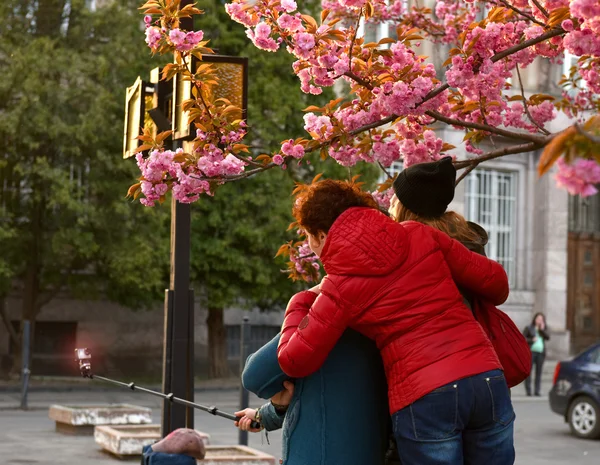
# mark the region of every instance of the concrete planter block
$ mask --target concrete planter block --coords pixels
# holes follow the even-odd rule
[[[161,426],[157,424],[151,424],[147,425],[134,425],[112,426],[106,425],[96,426],[94,430],[94,436],[95,442],[105,450],[121,458],[128,456],[141,455],[144,446],[153,444],[157,442],[161,439]],[[206,447],[209,443],[210,437],[208,434],[198,431],[204,442]]]
[[[56,431],[62,433],[80,435],[92,435],[94,432],[94,427],[98,425],[122,425],[133,424],[138,425],[151,423],[151,409],[143,407],[127,404],[106,404],[104,405],[52,405],[49,410],[49,418],[56,422]]]
[[[238,445],[233,446],[207,446],[205,459],[201,461],[197,461],[198,465],[275,465],[276,461],[274,457],[249,447]]]

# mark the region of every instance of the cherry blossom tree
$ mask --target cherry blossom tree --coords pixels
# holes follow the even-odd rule
[[[325,87],[335,86],[339,97],[323,107],[313,106],[304,109],[306,137],[285,141],[270,153],[252,154],[242,142],[248,127],[233,116],[240,112],[227,101],[207,101],[205,89],[218,83],[208,64],[191,69],[192,58],[212,52],[202,31],[181,31],[178,18],[203,13],[190,5],[180,10],[178,0],[151,0],[142,7],[146,15],[146,42],[154,53],[174,53],[175,61],[164,69],[165,80],[179,73],[193,82],[193,99],[182,103],[198,131],[190,153],[166,151],[161,143],[167,135],[144,135],[141,150],[151,150],[148,159],[137,154],[142,180],[128,192],[147,206],[162,201],[169,190],[180,202],[194,202],[202,194],[211,194],[217,185],[302,161],[306,154],[316,151],[346,167],[364,160],[378,165],[385,171],[392,163],[402,160],[405,166],[452,156],[457,169],[463,169],[458,182],[482,162],[514,154],[542,150],[538,168],[541,176],[556,165],[555,180],[572,194],[587,196],[597,193],[595,185],[600,182],[600,0],[544,0],[436,1],[434,10],[405,0],[322,0],[322,10],[317,18],[300,11],[295,0],[233,0],[224,6],[233,20],[247,27],[247,36],[257,47],[271,53],[283,47],[296,58],[292,71],[298,76],[300,92],[319,95]],[[579,60],[557,84],[563,88],[562,97],[539,93],[526,95],[520,74],[540,58],[559,65],[567,52]],[[291,255],[296,277],[315,277],[315,260],[302,260],[304,255],[292,246],[282,252]],[[367,42],[360,32],[365,24],[385,24],[391,33],[377,42]],[[446,54],[444,62],[438,64],[417,52],[426,41]],[[449,128],[464,133],[463,144],[457,148],[443,139]],[[390,179],[375,195],[383,204],[389,200]],[[567,122],[557,130],[558,120]]]

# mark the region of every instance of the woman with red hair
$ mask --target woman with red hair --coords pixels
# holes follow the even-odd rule
[[[295,378],[307,376],[319,368],[346,328],[354,329],[375,341],[383,359],[388,385],[389,406],[402,465],[466,464],[509,465],[514,463],[513,431],[514,413],[500,363],[488,338],[465,304],[457,285],[497,306],[505,301],[509,291],[506,273],[498,263],[472,252],[445,234],[429,226],[416,222],[397,223],[379,211],[375,200],[352,183],[324,179],[299,192],[293,212],[301,228],[306,231],[311,249],[320,257],[327,275],[319,285],[310,290],[318,296],[308,311],[291,301],[287,309],[278,350],[278,359],[284,373]]]

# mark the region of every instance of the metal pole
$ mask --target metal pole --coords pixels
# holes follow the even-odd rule
[[[245,367],[245,363],[250,351],[251,327],[249,322],[249,318],[245,316],[242,323],[240,333],[240,378]],[[249,407],[249,392],[240,384],[240,411]],[[238,443],[241,445],[248,446],[248,432],[246,431],[239,430]]]
[[[170,286],[165,301],[165,322],[163,372],[163,391],[171,393],[175,396],[193,402],[194,399],[192,361],[193,353],[194,329],[190,323],[194,319],[189,315],[193,308],[193,294],[190,288],[191,213],[191,205],[178,202],[172,197],[171,218],[171,267]],[[192,408],[179,404],[174,404],[165,400],[162,411],[162,436],[164,437],[176,429],[185,427],[193,428],[194,413]],[[180,18],[180,27],[191,32],[194,28],[193,18]],[[181,0],[180,8],[193,4],[195,0]],[[178,149],[178,144],[174,141],[173,150]]]
[[[22,382],[21,397],[21,409],[26,410],[28,407],[27,401],[28,389],[28,385],[30,374],[29,364],[30,352],[30,331],[31,325],[29,320],[25,320],[23,325],[22,348],[22,374],[21,378]]]
[[[183,399],[175,397],[172,393],[166,394],[141,387],[132,382],[130,383],[126,383],[108,378],[92,374],[83,375],[91,379],[96,379],[111,383],[119,386],[127,388],[133,391],[138,391],[158,397],[160,397],[172,404],[180,404],[188,407],[192,409],[197,409],[211,414],[217,416],[234,421],[238,421],[238,417],[233,414],[221,411],[221,410],[214,406],[205,406]],[[251,425],[254,429],[260,427],[260,424],[255,422]]]

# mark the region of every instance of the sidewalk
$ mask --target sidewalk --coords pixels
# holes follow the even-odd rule
[[[123,388],[98,380],[92,380],[81,377],[56,377],[34,376],[30,379],[28,390],[30,392],[103,391],[122,390]],[[231,378],[208,379],[196,378],[194,385],[194,390],[198,392],[217,389],[232,390],[240,389],[240,381],[239,377],[229,377]],[[0,393],[21,393],[21,382],[17,380],[0,380]],[[157,383],[146,383],[125,379],[117,379],[118,381],[127,382],[133,381],[143,387],[154,390],[161,391],[163,387]]]

